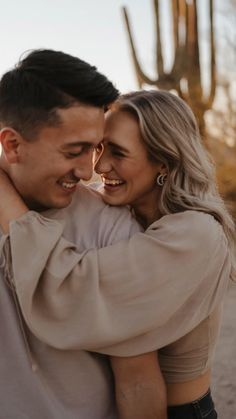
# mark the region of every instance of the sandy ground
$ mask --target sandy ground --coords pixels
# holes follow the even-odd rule
[[[224,315],[220,338],[218,344],[215,356],[213,370],[213,376],[212,393],[218,413],[218,419],[236,419],[236,284],[233,284],[229,291],[225,302]]]

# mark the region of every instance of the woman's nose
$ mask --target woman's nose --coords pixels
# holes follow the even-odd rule
[[[95,160],[94,169],[98,174],[107,173],[111,171],[112,167],[111,161],[105,150],[103,150],[103,152],[99,155],[95,157]]]

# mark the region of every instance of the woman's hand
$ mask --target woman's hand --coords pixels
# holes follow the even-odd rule
[[[9,229],[9,223],[13,220],[19,217],[28,211],[27,207],[15,188],[13,184],[7,174],[0,168],[0,225],[4,233],[7,234]]]

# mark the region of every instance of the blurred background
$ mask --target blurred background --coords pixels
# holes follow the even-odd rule
[[[17,2],[13,0],[0,0],[1,19],[0,32],[0,75],[13,66],[25,51],[36,48],[51,48],[65,51],[94,64],[112,80],[122,93],[139,88],[161,88],[175,91],[188,102],[196,114],[205,143],[216,161],[219,186],[220,190],[230,206],[230,209],[236,219],[236,0],[98,0],[42,0],[38,1],[24,0]]]
[[[14,65],[26,50],[38,48],[50,48],[64,51],[81,58],[97,66],[99,70],[107,75],[122,92],[143,88],[147,89],[154,88],[166,89],[174,91],[187,101],[195,112],[206,147],[215,159],[219,188],[236,220],[236,0],[69,0],[22,0],[18,2],[14,0],[0,0],[1,19],[0,30],[0,76]],[[233,325],[233,319],[236,294],[234,286],[228,298],[221,341],[216,356],[214,378],[214,388],[221,419],[229,419],[235,418],[236,370],[236,334]]]

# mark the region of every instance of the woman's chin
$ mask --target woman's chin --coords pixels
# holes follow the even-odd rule
[[[103,201],[107,204],[109,205],[116,206],[122,206],[127,205],[127,203],[124,198],[124,197],[119,196],[115,196],[109,193],[103,189],[99,191],[101,192],[102,197]]]

